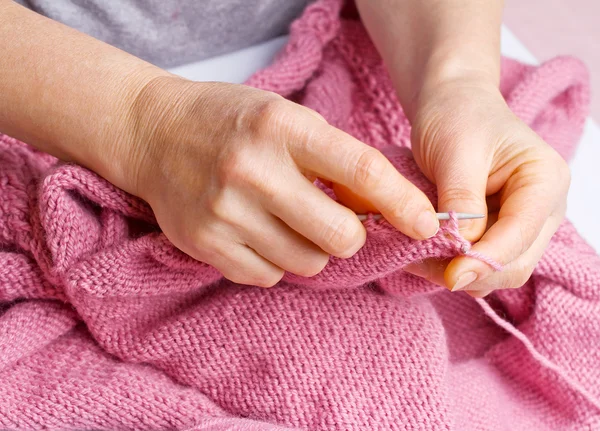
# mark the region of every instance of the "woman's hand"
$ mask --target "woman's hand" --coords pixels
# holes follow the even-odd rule
[[[413,151],[421,170],[438,186],[439,198],[438,210],[489,214],[486,221],[463,222],[463,233],[469,240],[479,240],[472,248],[494,259],[506,266],[503,272],[494,274],[486,264],[466,257],[457,258],[450,262],[428,262],[422,265],[413,265],[409,270],[455,290],[466,289],[473,295],[482,296],[495,289],[521,286],[525,282],[564,215],[567,190],[569,185],[569,171],[564,161],[531,130],[510,112],[498,89],[500,78],[500,34],[503,0],[355,0],[363,21],[387,66],[401,103],[413,127]]]
[[[416,188],[403,178],[379,152],[328,125],[318,114],[271,93],[239,85],[191,82],[177,77],[124,52],[35,13],[15,3],[0,1],[2,57],[0,64],[0,130],[57,157],[86,166],[124,190],[146,199],[155,211],[159,224],[172,242],[193,257],[212,265],[233,281],[266,286],[276,284],[285,270],[309,277],[322,269],[330,254],[348,258],[362,246],[366,231],[354,213],[326,196],[311,183],[315,176],[346,185],[371,202],[399,229],[416,239],[433,235],[439,226],[430,201]]]
[[[484,263],[467,257],[457,257],[449,263],[431,261],[412,266],[406,270],[457,290],[465,289],[474,296],[483,296],[496,289],[519,287],[525,283],[564,216],[570,177],[568,166],[560,156],[509,110],[496,86],[469,80],[455,80],[448,83],[441,83],[422,90],[413,123],[413,151],[417,162],[424,173],[438,188],[438,210],[488,214],[487,220],[460,221],[462,235],[475,243],[473,250],[484,254],[504,265],[504,271],[496,273]]]
[[[352,256],[365,243],[365,228],[352,211],[331,199],[311,182],[317,177],[344,185],[371,202],[396,227],[413,238],[422,239],[434,235],[439,227],[432,205],[423,193],[401,176],[381,153],[331,126],[315,112],[270,93],[244,86],[218,83],[197,83],[174,77],[159,77],[146,86],[135,102],[130,117],[135,125],[132,136],[116,153],[131,169],[123,187],[150,203],[165,234],[182,251],[217,268],[228,278],[236,282],[269,287],[280,280],[284,270],[309,277],[321,271],[331,255],[344,258]]]

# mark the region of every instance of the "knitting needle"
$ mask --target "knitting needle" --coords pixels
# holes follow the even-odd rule
[[[458,220],[469,219],[480,219],[486,216],[482,214],[460,213],[455,213],[455,215]],[[436,213],[437,219],[440,220],[449,220],[450,215],[447,211],[442,213]],[[362,221],[367,220],[368,216],[367,214],[357,214],[358,219]],[[383,215],[379,214],[374,214],[373,217],[376,220],[381,219]]]

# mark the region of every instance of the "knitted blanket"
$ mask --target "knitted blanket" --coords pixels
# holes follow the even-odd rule
[[[401,270],[405,265],[427,258],[449,258],[469,251],[451,219],[430,241],[412,241],[383,221],[367,220],[368,241],[352,259],[331,259],[324,271],[311,279],[288,275],[272,290],[238,285],[224,279],[216,270],[181,253],[162,235],[148,206],[81,167],[65,164],[9,137],[0,136],[0,429],[21,430],[379,430],[600,430],[600,259],[567,221],[561,225],[530,280],[520,289],[497,292],[478,302],[462,292],[452,293]],[[314,3],[292,27],[290,41],[272,66],[250,78],[249,84],[283,94],[320,112],[329,122],[384,152],[397,168],[435,201],[435,188],[424,178],[410,155],[410,129],[383,65],[359,20],[340,12],[341,0],[325,0]],[[503,60],[501,89],[511,109],[566,158],[570,156],[581,133],[587,109],[588,88],[586,71],[577,60],[559,57],[538,67]]]

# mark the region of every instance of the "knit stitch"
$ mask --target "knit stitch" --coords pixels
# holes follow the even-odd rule
[[[401,269],[426,258],[449,258],[472,251],[458,233],[455,219],[448,221],[433,239],[413,241],[382,220],[367,219],[367,244],[350,259],[333,258],[321,273],[309,279],[289,274],[272,290],[240,285],[225,280],[214,268],[196,261],[177,250],[160,231],[149,207],[82,167],[63,163],[11,138],[0,135],[0,429],[23,430],[405,430],[600,430],[600,320],[600,259],[567,221],[562,224],[528,282],[519,289],[494,292],[487,300],[474,300],[462,292],[451,293]],[[383,152],[397,169],[436,202],[435,187],[421,174],[410,153],[410,129],[383,64],[360,22],[336,0],[314,2],[292,27],[290,41],[271,66],[253,76],[247,84],[279,93],[320,112],[329,122]],[[562,57],[534,67],[503,59],[501,89],[511,109],[566,158],[572,155],[586,116],[589,91],[586,70],[577,60]]]

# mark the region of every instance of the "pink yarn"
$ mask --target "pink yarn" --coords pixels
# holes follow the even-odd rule
[[[460,252],[466,256],[485,262],[496,271],[502,271],[502,265],[490,257],[478,252],[471,250],[471,244],[461,236],[458,226],[458,220],[454,211],[449,212],[450,218],[448,225],[445,226],[445,232],[453,238],[460,246]]]
[[[474,300],[463,293],[451,293],[401,270],[405,265],[429,258],[450,258],[462,253],[482,260],[458,234],[455,220],[448,221],[435,238],[416,243],[383,222],[367,219],[368,238],[364,247],[351,259],[331,259],[324,271],[311,279],[288,275],[272,290],[236,285],[223,279],[217,271],[182,254],[161,234],[147,205],[80,167],[61,163],[9,137],[0,136],[0,428],[24,430],[282,430],[286,429],[341,430],[409,429],[422,430],[565,430],[600,429],[600,322],[600,259],[567,221],[560,227],[529,281],[520,289],[495,292],[488,300]],[[290,41],[272,66],[252,77],[249,84],[279,92],[320,112],[328,121],[384,152],[394,165],[435,202],[435,188],[420,172],[410,154],[410,130],[383,65],[361,24],[348,14],[340,19],[341,1],[325,0],[312,4],[293,26]],[[511,108],[565,157],[572,155],[587,112],[588,84],[584,66],[570,58],[558,58],[535,68],[504,59],[501,89]]]

